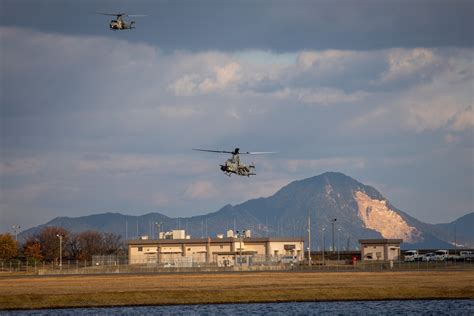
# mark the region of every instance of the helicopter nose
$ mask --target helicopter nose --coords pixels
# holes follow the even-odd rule
[[[223,171],[226,171],[227,169],[225,165],[220,165],[220,169]]]

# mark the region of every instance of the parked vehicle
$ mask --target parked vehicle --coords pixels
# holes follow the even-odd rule
[[[461,260],[466,261],[474,261],[474,253],[470,251],[460,251],[459,255]]]
[[[434,261],[435,259],[435,253],[427,253],[422,256],[422,260],[423,262],[427,262]]]
[[[298,262],[297,256],[293,255],[294,256],[283,256],[280,261],[280,263],[287,264],[292,264],[292,263],[294,264]]]
[[[406,250],[404,254],[404,261],[407,262],[413,262],[418,260],[419,256],[419,254],[417,250]]]
[[[446,261],[448,259],[449,255],[449,251],[447,250],[436,250],[435,253],[434,260],[439,261]]]

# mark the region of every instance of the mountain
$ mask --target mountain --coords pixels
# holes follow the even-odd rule
[[[474,236],[474,212],[465,215],[450,223],[440,224],[435,224],[435,230],[438,234],[443,236],[443,239],[447,240],[456,241],[456,244],[460,246],[474,247],[474,242],[473,244]]]
[[[150,213],[140,216],[130,216],[117,213],[107,213],[75,218],[59,217],[47,223],[23,232],[22,236],[31,235],[45,226],[61,226],[74,232],[78,232],[90,229],[105,232],[110,232],[131,238],[142,235],[156,236],[158,227],[154,223],[161,223],[160,230],[165,231],[180,228],[195,237],[214,236],[219,233],[224,233],[229,229],[237,230],[250,229],[253,236],[283,236],[307,238],[308,216],[311,222],[311,236],[313,249],[322,249],[324,240],[324,249],[330,249],[333,245],[341,249],[358,247],[358,239],[369,238],[400,238],[404,240],[403,247],[430,248],[451,248],[453,239],[449,233],[452,229],[450,225],[455,224],[466,245],[474,244],[472,232],[464,233],[472,220],[472,213],[452,223],[433,225],[424,223],[397,209],[373,187],[365,185],[346,175],[335,172],[328,172],[321,175],[290,183],[270,197],[253,199],[234,206],[227,205],[215,212],[204,215],[182,218],[171,218],[158,213]]]

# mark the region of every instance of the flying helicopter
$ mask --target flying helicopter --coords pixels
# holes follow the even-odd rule
[[[272,154],[277,152],[240,152],[240,148],[236,148],[232,151],[224,151],[201,149],[194,149],[192,150],[200,151],[216,153],[223,153],[232,154],[231,158],[227,159],[224,164],[220,165],[220,169],[229,177],[233,174],[250,177],[252,175],[256,175],[255,170],[255,164],[247,165],[240,162],[240,154],[258,155],[263,154]]]
[[[135,28],[135,21],[126,22],[123,18],[124,16],[129,17],[138,17],[147,16],[145,15],[132,15],[125,13],[98,13],[98,14],[110,16],[116,16],[116,19],[112,19],[110,22],[109,26],[111,30],[122,30],[131,29]]]

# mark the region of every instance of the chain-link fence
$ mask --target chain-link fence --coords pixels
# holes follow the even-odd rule
[[[152,263],[148,262],[129,264],[127,257],[109,256],[94,256],[92,261],[80,260],[63,260],[62,265],[58,262],[31,262],[18,260],[6,261],[0,261],[0,274],[11,273],[34,274],[44,275],[53,274],[97,274],[120,273],[155,273],[178,272],[214,272],[237,271],[368,271],[411,271],[434,270],[444,271],[455,270],[474,270],[474,261],[434,261],[426,262],[420,261],[414,262],[392,261],[353,261],[336,260],[314,261],[286,261],[281,257],[256,255],[252,256],[237,256],[231,264],[224,264],[217,262],[207,263],[200,258],[177,256],[161,263]]]

